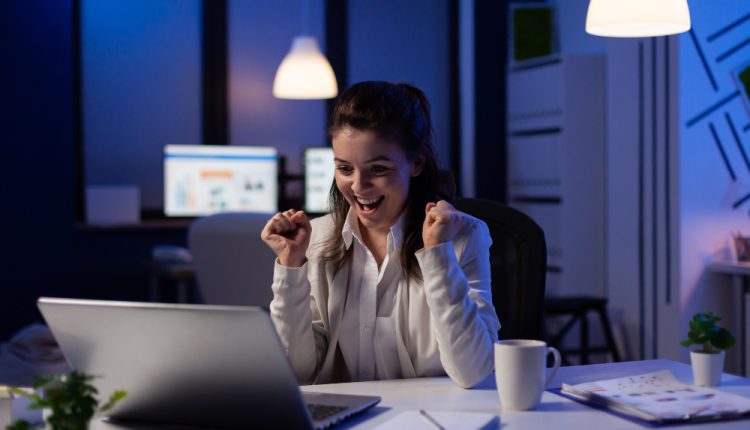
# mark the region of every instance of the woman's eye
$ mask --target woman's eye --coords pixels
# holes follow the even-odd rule
[[[386,166],[379,165],[375,165],[370,168],[371,172],[375,174],[382,174],[387,173],[390,169]]]
[[[337,166],[337,170],[342,174],[346,175],[351,174],[351,173],[353,170],[351,166],[341,165],[339,166]]]

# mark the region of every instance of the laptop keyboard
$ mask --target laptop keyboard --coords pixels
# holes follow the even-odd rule
[[[307,404],[308,409],[313,420],[316,421],[321,421],[346,409],[346,407],[342,406],[336,406],[317,404]]]

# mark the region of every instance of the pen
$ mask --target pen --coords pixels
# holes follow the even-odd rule
[[[424,410],[420,408],[419,412],[422,417],[433,427],[439,430],[445,430],[445,428],[431,416]]]

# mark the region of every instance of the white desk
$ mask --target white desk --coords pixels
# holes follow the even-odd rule
[[[735,320],[734,331],[737,335],[737,339],[738,343],[736,347],[728,351],[729,354],[735,354],[736,360],[740,367],[739,372],[746,376],[750,376],[750,329],[750,321],[748,313],[750,298],[750,262],[726,261],[715,261],[709,265],[709,271],[716,273],[732,276],[732,294],[733,312]]]
[[[534,411],[513,412],[501,411],[498,394],[495,388],[494,374],[476,388],[469,390],[462,389],[446,377],[318,385],[301,387],[303,391],[310,391],[382,396],[382,401],[377,406],[336,426],[334,430],[345,429],[371,429],[391,419],[402,411],[422,409],[444,411],[486,412],[500,416],[500,426],[503,430],[524,429],[556,429],[593,430],[645,429],[649,427],[576,402],[549,392],[543,393],[541,405]],[[575,384],[587,381],[620,377],[666,369],[670,369],[680,381],[692,384],[692,373],[689,365],[669,360],[649,360],[645,361],[562,367],[550,386],[559,387],[563,382]],[[744,419],[704,424],[671,425],[663,428],[671,430],[740,429],[747,430],[750,426],[750,417]],[[750,379],[724,374],[719,389],[750,398]],[[171,428],[145,425],[130,425],[111,423],[95,420],[90,427],[91,430],[167,430]]]
[[[389,420],[402,411],[419,409],[453,411],[488,412],[499,415],[501,428],[505,430],[518,429],[608,429],[642,429],[648,427],[578,403],[549,392],[543,394],[541,406],[535,411],[513,412],[501,411],[493,375],[477,388],[470,390],[462,389],[446,377],[320,385],[302,387],[302,391],[311,391],[382,396],[382,402],[374,408],[341,424],[336,429],[354,428],[359,429],[370,429]],[[618,377],[666,369],[670,369],[680,381],[693,383],[690,365],[669,360],[650,360],[645,361],[562,367],[550,387],[560,387],[562,382],[573,383]],[[724,374],[720,389],[750,398],[750,379]],[[712,429],[750,429],[750,418],[740,420],[712,423],[708,425],[695,424],[667,426],[670,430],[703,428],[708,426]]]

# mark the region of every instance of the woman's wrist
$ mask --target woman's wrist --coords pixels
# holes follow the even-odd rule
[[[307,260],[304,256],[300,259],[291,258],[287,257],[283,257],[279,256],[278,259],[279,264],[283,266],[295,268],[298,268],[304,265]]]

